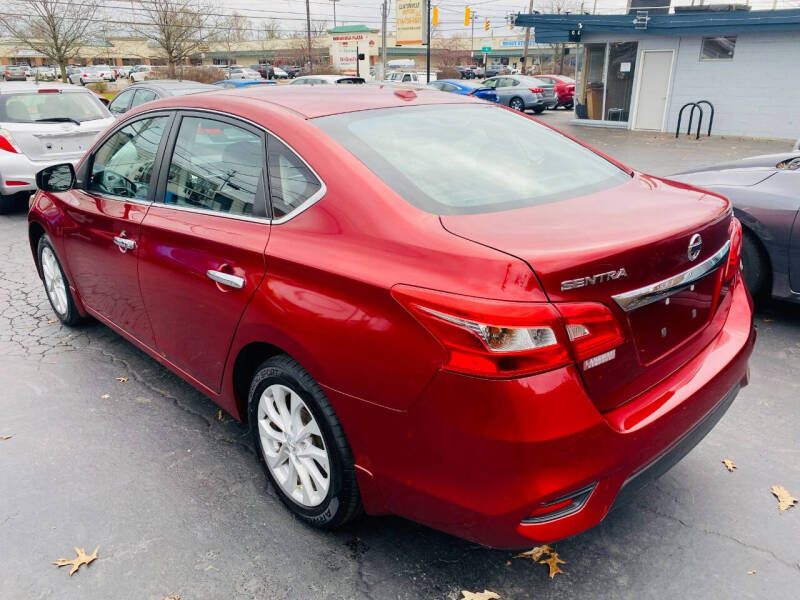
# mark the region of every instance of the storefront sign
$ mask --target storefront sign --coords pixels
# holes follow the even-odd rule
[[[524,40],[504,40],[500,42],[502,47],[524,47]],[[533,47],[536,45],[534,40],[532,38],[529,43],[529,47]]]
[[[334,42],[338,42],[357,41],[365,39],[365,35],[359,33],[357,34],[351,34],[335,35],[331,38]]]
[[[397,0],[396,5],[396,45],[419,44],[427,42],[427,0]]]

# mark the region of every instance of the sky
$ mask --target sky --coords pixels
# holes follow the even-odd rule
[[[506,14],[528,11],[528,0],[476,0],[469,2],[462,0],[432,0],[432,5],[439,7],[440,31],[447,35],[466,33],[470,30],[463,25],[465,6],[469,5],[472,11],[477,14],[480,25],[476,24],[476,31],[482,29],[484,19],[489,17],[491,30],[497,36],[517,33],[521,30],[509,31]],[[226,12],[235,10],[254,19],[275,18],[283,20],[284,30],[299,30],[305,28],[305,0],[222,0],[221,6]],[[336,24],[364,24],[376,28],[380,26],[380,0],[336,0]],[[583,9],[591,12],[596,7],[597,13],[622,13],[626,6],[626,0],[595,0],[583,0]],[[334,2],[330,0],[309,0],[312,19],[327,21],[332,27]],[[534,0],[534,8],[543,12],[554,12],[549,8],[555,4],[580,9],[581,0]],[[754,9],[771,9],[775,0],[749,0]],[[777,0],[778,8],[800,8],[800,0]],[[393,28],[396,0],[390,0],[390,29]],[[673,4],[691,4],[691,0],[673,0]],[[706,2],[721,2],[725,0],[706,0]]]

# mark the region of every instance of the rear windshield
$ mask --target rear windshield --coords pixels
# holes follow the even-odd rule
[[[513,112],[494,106],[468,105],[442,105],[438,106],[415,106],[348,113],[314,119],[313,123],[334,138],[405,199],[422,210],[436,214],[469,214],[491,212],[538,205],[592,193],[619,185],[629,180],[628,174],[600,156],[555,131]]]
[[[102,119],[110,116],[106,109],[88,92],[41,93],[33,92],[0,95],[0,122],[22,123],[53,119],[68,119],[80,122]]]

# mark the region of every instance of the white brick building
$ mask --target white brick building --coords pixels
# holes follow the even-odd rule
[[[519,15],[517,24],[530,22],[535,27],[537,43],[566,41],[580,32],[579,59],[576,93],[576,123],[670,132],[676,131],[680,109],[685,104],[702,100],[709,102],[715,107],[712,134],[800,139],[800,10],[697,12],[653,15]],[[700,104],[703,110],[702,135],[706,134],[711,111],[708,104]],[[686,133],[691,105],[683,113],[681,131]],[[699,112],[695,108],[692,130],[696,132]]]

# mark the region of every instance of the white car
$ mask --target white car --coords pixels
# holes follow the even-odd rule
[[[94,65],[95,68],[100,71],[101,78],[105,81],[116,81],[116,72],[115,68],[108,65]]]
[[[78,84],[85,85],[88,83],[95,83],[103,81],[103,72],[96,67],[92,66],[88,66],[73,71],[68,77],[69,82],[76,85]]]
[[[261,75],[256,71],[252,69],[243,67],[235,67],[230,70],[230,72],[227,79],[250,80],[257,80],[261,79]]]
[[[152,69],[150,65],[135,65],[131,70],[128,77],[131,83],[139,82],[145,80],[149,76]]]
[[[293,79],[290,85],[309,85],[332,84],[361,84],[365,83],[365,79],[361,77],[338,75],[322,74],[324,75],[309,75],[297,77]]]
[[[415,72],[393,71],[388,73],[384,79],[384,81],[395,83],[401,83],[424,84],[428,83],[427,78],[427,72],[419,73]],[[437,79],[436,74],[437,73],[431,72],[430,77],[430,81],[434,81]]]
[[[288,73],[284,70],[279,67],[273,67],[274,75],[275,79],[288,79],[289,77]]]
[[[51,165],[66,162],[77,162],[106,128],[114,122],[114,118],[93,92],[71,85],[58,83],[38,84],[33,82],[0,84],[0,212],[5,212],[14,206],[15,196],[21,193],[29,193],[36,189],[35,176],[42,169]]]

